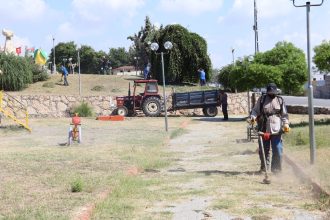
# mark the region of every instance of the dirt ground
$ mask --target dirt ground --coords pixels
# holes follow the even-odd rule
[[[284,164],[282,173],[271,177],[271,184],[267,185],[262,183],[264,176],[258,173],[260,164],[257,152],[257,142],[246,142],[246,128],[247,124],[242,117],[232,118],[228,121],[222,121],[220,117],[211,118],[201,117],[169,117],[169,134],[177,133],[168,141],[163,150],[171,156],[169,166],[162,168],[155,168],[147,169],[137,176],[142,178],[160,180],[160,184],[147,186],[146,191],[152,193],[155,197],[139,198],[135,205],[139,206],[134,214],[135,219],[173,219],[177,220],[192,219],[204,220],[209,219],[229,220],[250,219],[255,220],[278,219],[317,220],[330,219],[329,211],[319,208],[318,201],[314,196],[309,185],[299,181],[288,164]],[[27,207],[31,202],[31,190],[35,190],[33,183],[43,184],[38,189],[33,198],[44,198],[47,206],[46,212],[54,211],[53,218],[61,210],[69,214],[78,207],[82,207],[95,197],[94,189],[103,189],[103,185],[107,183],[102,176],[119,169],[124,169],[117,154],[126,148],[137,154],[139,147],[143,146],[149,148],[162,137],[164,118],[129,118],[113,127],[113,123],[99,122],[92,119],[84,120],[84,127],[83,144],[72,147],[64,147],[67,139],[66,135],[70,119],[38,119],[32,120],[33,128],[32,135],[22,131],[7,131],[0,133],[1,143],[1,150],[4,158],[0,160],[4,168],[0,173],[1,178],[0,185],[8,186],[9,182],[4,177],[12,177],[14,185],[6,191],[5,201],[2,205],[7,208],[7,213],[16,212],[12,207],[21,203],[17,198],[24,200]],[[75,175],[74,170],[90,176],[90,191],[75,195],[77,200],[72,200],[72,195],[67,191],[68,179]],[[52,210],[54,203],[53,199],[58,193],[62,199],[55,200],[57,209]],[[43,188],[54,190],[47,197],[43,192]],[[29,218],[34,211],[25,211],[23,216]],[[66,198],[67,205],[63,209],[62,198]],[[148,141],[142,140],[142,134],[149,136]],[[133,139],[138,131],[141,138]],[[11,197],[13,186],[17,193]],[[24,179],[32,182],[28,185],[24,184]],[[22,177],[21,173],[30,173]],[[49,178],[43,178],[46,172]],[[41,209],[40,213],[45,213],[45,209]],[[145,129],[136,130],[137,126]],[[98,184],[91,183],[98,179]],[[19,162],[16,166],[13,159]],[[134,158],[130,155],[124,158]],[[151,141],[153,135],[155,140]],[[64,165],[69,163],[70,167]]]
[[[329,219],[329,213],[319,210],[314,206],[317,202],[313,198],[310,187],[297,179],[288,164],[284,164],[283,173],[271,177],[271,184],[267,185],[262,183],[264,176],[258,173],[260,163],[256,152],[257,148],[257,142],[246,142],[245,138],[246,132],[246,123],[239,118],[234,118],[226,122],[218,118],[196,118],[186,126],[187,132],[181,136],[171,140],[168,147],[169,151],[175,153],[177,163],[159,172],[168,179],[180,176],[192,176],[192,178],[186,178],[187,181],[176,185],[179,191],[204,192],[199,194],[190,193],[190,195],[180,198],[178,202],[168,201],[159,201],[147,210],[152,213],[167,212],[173,213],[173,219],[273,219]]]

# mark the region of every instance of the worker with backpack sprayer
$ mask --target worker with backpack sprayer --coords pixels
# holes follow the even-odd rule
[[[268,179],[267,172],[269,167],[270,159],[270,145],[272,148],[272,152],[271,171],[276,174],[282,170],[282,161],[283,145],[281,137],[282,133],[286,133],[290,131],[288,116],[287,110],[283,98],[279,94],[276,84],[271,83],[267,85],[267,92],[260,97],[251,112],[250,118],[250,122],[253,123],[257,122],[258,126],[259,141],[259,156],[261,163],[260,172],[266,172],[266,177],[264,180],[265,183],[271,183]],[[264,160],[266,160],[266,167]]]

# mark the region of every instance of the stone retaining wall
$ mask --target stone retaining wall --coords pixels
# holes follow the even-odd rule
[[[27,106],[27,110],[30,117],[34,118],[45,117],[65,117],[70,116],[70,112],[73,107],[82,103],[85,102],[92,106],[94,112],[98,115],[107,115],[111,114],[112,110],[111,106],[113,106],[113,101],[111,96],[95,96],[81,97],[77,96],[57,95],[19,95],[13,97],[22,103]],[[7,107],[8,97],[5,97],[3,105],[4,105],[4,108],[11,109]]]
[[[84,97],[65,95],[18,95],[13,97],[27,106],[28,113],[31,118],[50,117],[66,117],[70,116],[70,112],[73,107],[84,102],[88,103],[93,109],[96,115],[107,115],[111,114],[115,107],[115,102],[114,97],[108,96],[88,96]],[[248,110],[247,93],[233,93],[228,95],[228,109],[229,115],[248,115]],[[298,114],[308,114],[308,108],[303,106],[287,106],[288,112]],[[185,115],[203,115],[201,109],[192,109],[190,110],[180,110],[176,112],[176,114]],[[315,107],[315,114],[330,114],[330,109],[325,108]],[[5,108],[7,105],[7,101],[5,97],[3,104]],[[221,110],[219,107],[219,115],[222,115]],[[17,112],[13,107],[11,112]],[[253,105],[253,99],[250,104]]]

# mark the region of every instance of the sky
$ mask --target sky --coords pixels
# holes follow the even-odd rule
[[[55,43],[73,41],[79,45],[88,45],[98,51],[102,50],[108,52],[110,48],[124,47],[128,49],[133,43],[126,38],[139,31],[144,24],[147,15],[155,26],[175,24],[180,24],[191,32],[197,33],[207,41],[209,54],[214,68],[220,68],[231,63],[235,59],[254,54],[255,50],[253,25],[254,21],[254,7],[253,0],[0,0],[0,29],[8,29],[14,32],[13,42],[15,47],[30,47],[41,48],[49,54],[53,46],[53,38]],[[291,0],[256,0],[258,11],[259,51],[263,52],[272,49],[278,41],[292,42],[296,47],[300,48],[306,52],[307,48],[306,29],[306,7],[298,8],[294,7]],[[310,13],[310,30],[311,48],[317,46],[324,40],[330,41],[330,29],[328,25],[330,14],[330,4],[329,0],[325,0],[321,7],[312,7]],[[1,34],[0,44],[3,48],[5,38]],[[309,0],[313,4],[318,4],[323,0]],[[305,4],[306,1],[296,0],[296,4]]]

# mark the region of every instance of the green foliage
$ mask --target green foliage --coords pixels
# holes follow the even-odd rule
[[[218,77],[219,81],[225,88],[233,90],[244,91],[255,88],[260,88],[266,86],[268,83],[273,82],[277,84],[286,94],[301,94],[302,86],[307,79],[307,67],[303,51],[295,47],[292,43],[284,42],[277,43],[273,49],[265,52],[256,54],[251,60],[249,56],[235,62],[235,64],[228,65],[222,68]]]
[[[115,68],[119,67],[120,66],[128,65],[129,63],[129,54],[124,47],[121,47],[117,48],[111,48],[110,51],[109,55],[110,55],[112,63],[112,67]]]
[[[74,107],[71,112],[72,114],[77,113],[78,113],[79,116],[84,117],[89,117],[93,116],[93,110],[91,106],[87,103],[85,102],[83,102],[79,105]]]
[[[82,192],[83,188],[83,182],[81,178],[78,178],[74,180],[71,184],[71,192]]]
[[[322,43],[314,48],[314,52],[315,54],[313,58],[313,61],[318,69],[321,71],[328,72],[330,72],[330,41],[323,41]]]
[[[308,136],[307,136],[301,133],[303,132],[299,131],[295,136],[295,145],[306,145],[308,142]]]
[[[307,66],[304,52],[300,49],[295,47],[292,43],[286,42],[278,42],[272,50],[266,52],[255,57],[255,62],[278,67],[282,73],[282,80],[278,84],[279,87],[283,89],[284,93],[289,94],[296,94],[300,92],[300,87],[306,82],[307,78]]]
[[[166,41],[170,41],[173,43],[173,47],[169,54],[164,54],[164,64],[167,82],[168,81],[176,83],[187,82],[198,82],[199,78],[197,70],[202,67],[205,71],[207,80],[211,78],[212,72],[211,62],[207,52],[207,44],[204,38],[200,37],[198,34],[189,32],[188,30],[180,25],[169,25],[162,29],[159,30],[153,41],[158,43],[160,47],[159,51],[165,52],[163,46]],[[162,80],[161,57],[152,52],[151,63],[153,76],[159,80]]]
[[[130,62],[133,64],[137,65],[138,69],[142,69],[150,60],[151,51],[149,47],[149,43],[153,41],[154,37],[160,34],[156,31],[156,27],[151,23],[150,18],[146,15],[144,27],[141,27],[140,31],[132,36],[128,36],[127,39],[131,40],[133,42],[134,46],[130,47],[129,51],[130,57]],[[139,58],[138,60],[134,60],[134,56]]]
[[[4,53],[0,53],[0,68],[1,72],[0,77],[0,89],[11,91],[16,91],[21,90],[27,87],[30,83],[44,80],[48,78],[47,73],[42,68],[35,64],[31,58],[25,57],[19,57],[12,54],[8,55]]]

